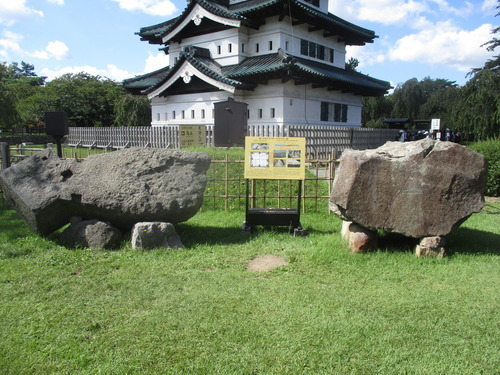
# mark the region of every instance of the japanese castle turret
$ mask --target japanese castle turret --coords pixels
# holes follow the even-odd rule
[[[247,126],[266,125],[323,125],[357,127],[361,126],[362,96],[382,96],[391,88],[389,83],[345,68],[346,46],[371,44],[377,37],[374,32],[348,22],[328,12],[328,0],[191,0],[179,16],[159,24],[143,28],[137,33],[143,41],[158,45],[169,57],[169,65],[159,70],[124,81],[124,88],[135,94],[146,94],[151,101],[153,126],[181,125],[209,125],[214,123],[214,103],[233,99],[247,104]]]

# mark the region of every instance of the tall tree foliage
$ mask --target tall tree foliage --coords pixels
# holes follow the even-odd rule
[[[487,61],[482,68],[474,69],[470,72],[471,78],[462,89],[457,108],[457,122],[460,128],[468,132],[475,134],[477,138],[482,139],[498,136],[500,131],[500,56],[498,55]],[[487,50],[494,51],[500,44],[500,40],[495,35],[500,32],[500,27],[497,27],[492,30],[493,38],[482,46],[487,46]],[[500,16],[500,10],[496,15]],[[496,9],[500,9],[498,4]],[[500,0],[496,2],[500,4]]]
[[[41,89],[45,82],[46,77],[38,77],[35,72],[34,66],[23,61],[21,64],[14,62],[9,65],[5,63],[0,63],[0,106],[2,109],[0,115],[0,125],[6,128],[10,128],[21,125],[23,121],[23,113],[20,107],[23,100],[35,94]]]
[[[69,123],[73,126],[85,127],[92,126],[112,126],[114,122],[113,108],[115,103],[120,97],[124,95],[124,90],[116,82],[99,76],[94,76],[84,72],[75,74],[66,74],[47,83],[44,94],[41,100],[46,111],[52,111],[54,110],[67,112]]]
[[[114,109],[116,126],[147,126],[151,124],[151,115],[150,102],[146,96],[142,96],[127,94],[118,99],[115,104]]]

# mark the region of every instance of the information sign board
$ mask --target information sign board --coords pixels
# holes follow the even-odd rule
[[[305,179],[305,159],[306,139],[299,137],[245,137],[245,160],[244,177],[247,179],[276,179],[299,180]]]
[[[205,146],[206,142],[206,131],[204,125],[179,125],[179,133],[180,147],[183,148],[188,147],[192,147]]]
[[[432,119],[431,122],[431,130],[439,130],[440,128],[440,119]]]

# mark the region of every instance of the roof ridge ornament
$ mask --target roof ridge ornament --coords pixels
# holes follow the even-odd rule
[[[192,20],[196,26],[199,26],[201,24],[202,20],[205,17],[202,14],[198,13],[196,13],[192,18]]]

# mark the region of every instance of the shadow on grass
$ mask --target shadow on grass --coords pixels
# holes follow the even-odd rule
[[[466,228],[459,228],[454,232],[447,236],[445,245],[446,255],[451,256],[457,254],[485,254],[500,255],[500,235],[489,232]],[[411,238],[396,234],[380,234],[378,248],[381,251],[394,253],[401,252],[413,252],[420,239]]]
[[[176,225],[176,232],[180,235],[183,244],[188,247],[199,244],[218,245],[242,244],[246,242],[251,238],[251,234],[245,232],[241,230],[241,227],[224,227],[202,226],[195,226],[181,223]]]
[[[379,251],[387,252],[391,253],[395,253],[414,252],[415,248],[418,243],[418,239],[413,238],[394,233],[379,233],[378,247]]]
[[[447,236],[446,245],[446,250],[449,255],[458,254],[485,254],[500,255],[500,235],[489,232],[474,229],[464,228],[458,228],[455,232]]]

